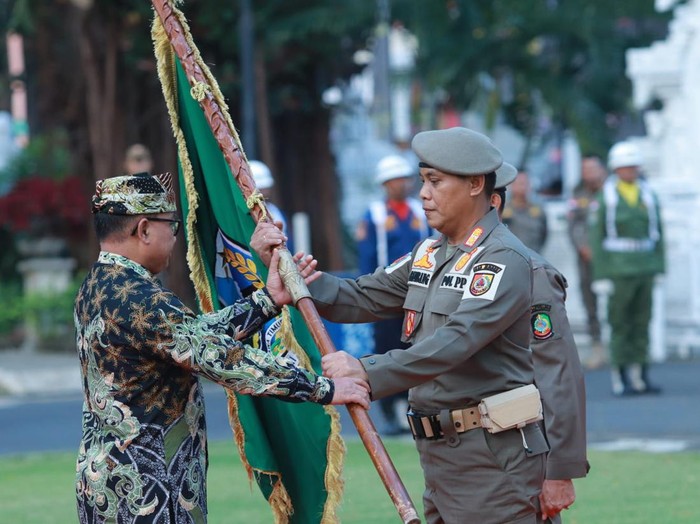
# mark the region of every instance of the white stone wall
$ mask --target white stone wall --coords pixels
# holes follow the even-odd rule
[[[666,239],[667,273],[657,292],[660,302],[658,309],[662,319],[664,332],[663,339],[667,355],[687,357],[700,351],[700,210],[700,1],[692,0],[676,7],[668,38],[645,49],[630,50],[627,55],[627,73],[633,82],[635,106],[643,110],[654,100],[662,102],[661,110],[647,110],[644,115],[648,135],[645,140],[646,161],[645,170],[651,183],[659,196]],[[678,3],[671,0],[657,1],[657,9],[669,9]]]

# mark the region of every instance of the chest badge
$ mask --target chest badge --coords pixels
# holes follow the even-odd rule
[[[476,248],[470,252],[462,255],[457,262],[454,267],[454,272],[461,272],[471,259],[473,255],[477,250]]]
[[[472,280],[470,287],[470,293],[474,296],[480,296],[486,293],[490,288],[493,281],[494,275],[490,273],[475,273]]]
[[[423,269],[429,269],[433,268],[433,263],[431,260],[431,256],[434,248],[430,247],[426,250],[425,254],[414,262],[413,267]]]
[[[416,311],[412,310],[406,310],[404,325],[404,334],[407,338],[411,336],[415,328],[415,323]]]

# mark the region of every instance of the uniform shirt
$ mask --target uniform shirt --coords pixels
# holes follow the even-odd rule
[[[410,343],[410,348],[362,358],[361,362],[368,374],[373,398],[378,399],[410,388],[409,401],[415,412],[428,413],[474,405],[484,397],[533,383],[534,375],[530,344],[530,307],[532,303],[532,274],[530,258],[525,247],[499,222],[496,210],[492,210],[477,223],[466,241],[455,248],[450,256],[446,256],[447,244],[444,237],[424,240],[409,253],[389,266],[354,280],[342,279],[326,274],[310,285],[310,290],[321,314],[336,322],[364,322],[404,315],[403,340]]]
[[[596,199],[596,192],[592,192],[585,185],[580,185],[575,188],[572,198],[569,200],[567,220],[568,218],[568,229],[570,238],[577,251],[586,247],[590,247],[589,233],[590,215],[596,213],[598,206],[598,202]]]
[[[597,195],[598,207],[592,218],[591,233],[591,242],[593,250],[593,267],[594,279],[604,279],[620,277],[649,276],[665,271],[663,232],[657,198],[644,180],[638,180],[640,191],[636,204],[632,205],[620,195],[616,176],[611,176],[606,181],[601,192]]]
[[[357,228],[356,235],[359,259],[360,274],[372,273],[378,266],[384,266],[409,252],[418,242],[430,234],[420,202],[412,197],[401,203],[378,201],[372,203]]]
[[[545,432],[550,448],[547,460],[546,478],[554,480],[578,478],[586,476],[589,466],[586,457],[586,414],[585,383],[577,349],[567,316],[565,305],[567,283],[565,278],[541,256],[531,250],[533,269],[533,304],[531,308],[532,350],[535,367],[535,381],[540,392],[543,408]]]
[[[514,207],[510,204],[506,204],[502,216],[502,221],[516,237],[518,237],[525,246],[538,252],[541,252],[546,240],[548,234],[546,216],[544,210],[541,206],[533,204],[529,204],[524,208],[518,208]]]
[[[249,297],[217,312],[196,316],[142,266],[122,256],[102,252],[79,290],[74,314],[84,393],[82,434],[76,471],[76,490],[79,519],[82,523],[110,522],[191,523],[206,520],[206,439],[203,397],[198,374],[240,393],[285,396],[291,400],[329,403],[333,395],[332,381],[294,367],[285,360],[236,342],[249,336],[280,311],[265,290],[259,290]]]

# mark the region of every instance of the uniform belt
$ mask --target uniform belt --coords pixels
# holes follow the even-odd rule
[[[414,439],[422,439],[437,440],[444,437],[438,414],[430,415],[422,415],[409,411],[407,415],[410,428],[413,435]],[[474,429],[482,427],[480,414],[477,405],[473,407],[451,410],[450,417],[456,433],[462,433]]]

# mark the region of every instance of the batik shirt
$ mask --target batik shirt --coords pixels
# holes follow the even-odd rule
[[[256,331],[280,311],[265,290],[258,290],[248,298],[216,312],[197,316],[140,265],[122,256],[102,252],[81,286],[76,300],[75,321],[84,392],[83,430],[76,470],[76,491],[80,523],[114,522],[123,523],[197,523],[206,521],[206,441],[204,407],[199,376],[203,376],[239,393],[275,396],[288,400],[330,403],[334,387],[330,380],[294,366],[288,359],[260,351],[238,342]]]

